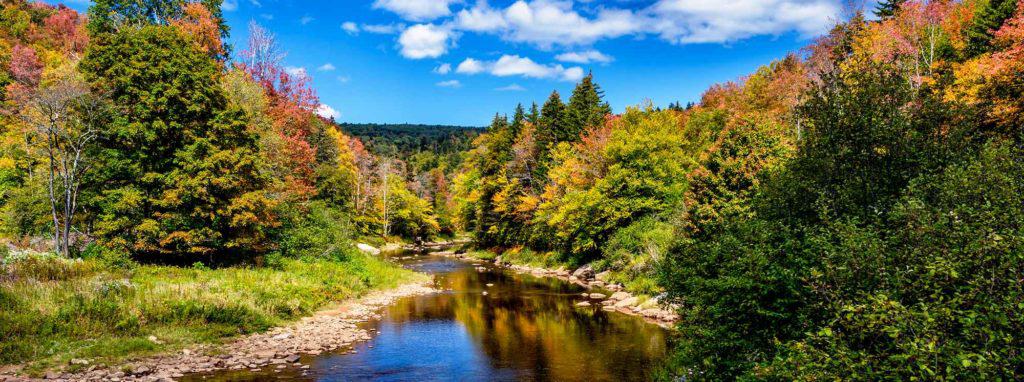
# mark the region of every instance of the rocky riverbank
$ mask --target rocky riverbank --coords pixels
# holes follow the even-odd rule
[[[263,370],[267,368],[282,370],[289,368],[307,369],[301,362],[304,358],[326,352],[335,351],[372,338],[370,331],[357,327],[359,323],[379,318],[380,308],[389,305],[399,298],[435,293],[436,289],[424,284],[407,284],[394,289],[375,292],[356,300],[344,302],[332,309],[323,311],[285,327],[276,328],[264,333],[246,336],[221,346],[206,345],[183,350],[179,353],[137,360],[114,367],[109,366],[89,365],[89,360],[72,360],[69,369],[78,370],[64,372],[50,371],[44,376],[44,380],[71,381],[172,381],[190,374],[211,372],[221,370]],[[0,374],[0,382],[33,381],[37,379],[8,374]],[[159,342],[160,338],[150,337],[150,341]]]
[[[606,311],[615,311],[629,315],[639,316],[664,327],[670,327],[680,319],[676,307],[663,303],[658,297],[636,296],[624,290],[623,286],[609,282],[610,272],[595,273],[588,265],[571,271],[563,267],[554,270],[550,269],[513,264],[504,261],[499,255],[494,261],[495,265],[521,273],[530,274],[537,277],[552,277],[576,284],[588,289],[588,293],[582,293],[577,306],[583,308],[597,306]],[[433,254],[472,260],[480,260],[465,255],[452,252],[436,252]]]

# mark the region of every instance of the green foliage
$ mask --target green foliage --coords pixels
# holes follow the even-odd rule
[[[654,217],[645,217],[628,226],[616,231],[602,248],[602,258],[595,267],[599,270],[609,270],[615,272],[614,280],[623,282],[631,292],[643,294],[658,294],[660,288],[652,280],[660,268],[667,252],[676,239],[678,233],[674,225]]]
[[[410,191],[400,179],[390,177],[387,204],[388,218],[391,224],[390,233],[409,238],[420,238],[426,240],[436,235],[439,229],[439,225],[433,214],[432,208],[428,202],[418,197]]]
[[[564,117],[561,124],[556,124],[554,135],[556,142],[571,142],[579,140],[584,132],[589,128],[603,125],[606,117],[611,114],[611,109],[608,103],[603,101],[603,92],[598,84],[593,81],[593,76],[590,72],[576,86],[566,106]]]
[[[682,320],[679,324],[680,342],[675,359],[678,369],[694,380],[721,380],[734,379],[746,373],[755,363],[770,361],[776,342],[799,338],[806,329],[805,325],[811,313],[807,308],[807,296],[810,292],[802,279],[809,262],[797,238],[798,234],[782,224],[757,219],[728,221],[718,234],[707,240],[681,242],[669,252],[661,273],[661,279],[670,300],[679,304]]]
[[[97,36],[124,31],[131,28],[148,25],[167,25],[170,21],[183,17],[183,7],[190,1],[186,0],[95,0],[89,10],[89,21],[88,28],[91,35]],[[223,20],[221,9],[222,0],[199,0],[218,22],[220,31],[223,38],[228,36],[229,28]]]
[[[637,219],[674,208],[681,201],[687,186],[686,174],[693,168],[695,151],[704,146],[696,132],[687,130],[676,113],[669,111],[655,111],[649,106],[646,110],[631,108],[614,124],[606,144],[593,154],[600,158],[596,163],[586,163],[568,159],[584,153],[571,150],[564,144],[562,151],[558,156],[561,167],[551,170],[556,184],[564,184],[564,193],[544,202],[538,214],[538,219],[555,229],[558,240],[575,256],[589,257],[598,253],[605,242],[617,229],[627,226]],[[575,179],[589,173],[601,174],[588,187],[578,187]],[[580,147],[581,151],[591,151],[586,147]]]
[[[273,222],[269,212],[273,205],[263,190],[269,181],[261,170],[265,162],[260,160],[257,136],[248,127],[249,121],[242,110],[225,108],[225,98],[220,86],[220,66],[192,45],[185,36],[172,27],[149,26],[115,34],[105,44],[93,45],[80,65],[88,79],[98,86],[109,90],[110,97],[120,110],[113,123],[107,126],[98,156],[103,165],[92,181],[101,190],[92,202],[101,211],[95,228],[104,245],[145,256],[184,256],[220,256],[263,252],[268,250],[266,227]]]
[[[985,0],[979,2],[974,16],[972,25],[966,29],[967,45],[966,52],[969,57],[974,57],[992,50],[992,41],[994,33],[997,30],[1013,15],[1017,7],[1018,0]]]
[[[264,330],[309,314],[329,303],[360,295],[372,289],[389,287],[418,278],[415,274],[380,260],[362,255],[357,255],[344,261],[313,260],[307,261],[283,259],[279,270],[264,268],[224,268],[220,269],[143,266],[127,269],[107,266],[96,260],[68,260],[55,257],[38,258],[2,265],[0,288],[0,331],[5,337],[0,343],[0,364],[27,363],[33,368],[67,364],[71,358],[87,358],[99,362],[115,362],[127,357],[170,351],[201,343],[218,343],[222,338]],[[146,339],[151,334],[163,342],[158,344]]]
[[[320,200],[307,206],[301,211],[293,211],[288,222],[280,234],[279,247],[278,253],[289,258],[312,259],[326,259],[343,260],[349,258],[357,253],[352,241],[353,230],[347,216],[337,209]]]
[[[468,150],[473,139],[481,133],[483,129],[476,127],[437,125],[391,124],[369,124],[339,123],[338,126],[345,132],[361,140],[370,151],[378,155],[406,158],[421,152],[430,152],[438,154],[456,154]]]
[[[925,175],[915,180],[896,206],[889,223],[857,229],[843,229],[830,234],[823,264],[811,273],[816,304],[829,313],[827,322],[805,339],[786,345],[781,356],[760,371],[766,375],[786,380],[793,376],[820,379],[876,380],[880,378],[935,380],[1020,380],[1023,359],[1021,338],[1024,289],[1017,278],[1024,264],[1024,205],[1020,202],[1024,186],[1024,150],[999,142],[989,145],[978,158],[935,175]]]

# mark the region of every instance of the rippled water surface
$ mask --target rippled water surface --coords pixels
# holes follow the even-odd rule
[[[310,366],[308,370],[289,369],[279,372],[242,372],[197,376],[195,380],[236,381],[297,380],[302,381],[621,381],[647,380],[666,352],[666,330],[635,317],[601,311],[598,307],[577,308],[583,288],[557,280],[515,274],[489,266],[481,273],[478,264],[436,256],[412,256],[397,260],[409,268],[434,275],[436,284],[444,293],[403,299],[386,309],[384,317],[365,326],[379,331],[373,339],[342,352],[304,358],[303,363]]]

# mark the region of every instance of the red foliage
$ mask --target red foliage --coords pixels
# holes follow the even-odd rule
[[[35,50],[30,47],[21,45],[15,45],[11,54],[10,71],[14,79],[25,86],[34,87],[38,85],[43,69],[43,65],[40,61]]]
[[[88,35],[85,29],[85,21],[84,17],[74,10],[61,5],[55,13],[43,20],[44,32],[47,38],[57,46],[61,47],[66,52],[76,52],[80,53],[84,51],[88,43]]]

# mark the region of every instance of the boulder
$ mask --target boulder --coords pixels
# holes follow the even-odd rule
[[[594,276],[596,280],[604,282],[609,282],[611,277],[611,272],[609,271],[605,271],[600,273],[599,273]]]
[[[598,293],[591,293],[590,295],[589,293],[589,298],[594,299],[601,300],[606,298],[608,297],[604,294]]]
[[[632,306],[636,305],[639,299],[636,297],[631,297],[633,296],[626,298],[619,301],[615,304],[615,307],[619,308],[623,308]]]
[[[605,283],[601,281],[593,281],[589,283],[589,286],[599,288],[604,287]]]
[[[368,244],[363,243],[359,243],[355,246],[361,251],[372,255],[379,255],[381,252],[381,250]]]
[[[586,265],[574,271],[571,275],[583,280],[588,280],[594,276],[594,271],[590,265]]]
[[[632,296],[627,292],[614,292],[609,298],[613,300],[623,300],[628,298]]]
[[[577,307],[588,307],[592,305],[588,302],[584,301],[576,304]]]
[[[291,355],[287,357],[286,356],[285,361],[288,363],[298,363],[301,357],[298,355]]]

